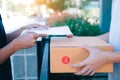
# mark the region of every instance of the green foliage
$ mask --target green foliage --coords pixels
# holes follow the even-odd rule
[[[88,20],[87,18],[86,20],[81,17],[74,18],[72,17],[70,18],[65,18],[61,21],[56,21],[50,26],[61,26],[65,25],[69,26],[70,29],[72,33],[76,36],[95,36],[101,34],[99,26],[97,23],[98,22],[91,24]]]
[[[99,20],[100,11],[99,8],[92,8],[90,9],[84,9],[82,10],[80,15],[84,17],[85,18],[93,18],[97,20]]]

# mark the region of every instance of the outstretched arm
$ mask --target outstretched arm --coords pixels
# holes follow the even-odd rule
[[[85,49],[89,52],[89,57],[82,62],[77,64],[72,64],[71,67],[76,68],[82,68],[82,70],[75,73],[77,75],[88,75],[92,76],[96,71],[97,70],[103,66],[104,65],[109,63],[113,63],[120,62],[120,52],[117,53],[113,52],[103,51],[94,47],[86,46],[80,46]]]
[[[34,46],[35,43],[37,38],[39,37],[46,36],[48,35],[44,34],[37,34],[33,32],[27,32],[21,35],[17,38],[12,41],[7,45],[4,47],[0,49],[0,65],[5,61],[6,61],[8,57],[14,53],[16,51],[23,48],[28,48]]]

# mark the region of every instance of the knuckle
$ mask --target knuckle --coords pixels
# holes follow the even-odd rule
[[[85,71],[83,70],[82,69],[81,74],[85,74]]]

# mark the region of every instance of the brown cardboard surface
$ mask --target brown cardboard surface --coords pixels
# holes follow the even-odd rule
[[[70,73],[78,71],[78,69],[72,68],[68,65],[75,63],[78,63],[82,61],[89,56],[88,50],[87,52],[85,49],[78,47],[82,45],[87,45],[96,47],[103,50],[109,51],[113,51],[113,47],[104,41],[96,37],[75,37],[71,38],[61,37],[56,37],[51,39],[50,52],[50,72],[53,73]],[[113,64],[111,63],[112,64],[107,64],[102,67],[102,68],[97,71],[98,72],[113,72]]]

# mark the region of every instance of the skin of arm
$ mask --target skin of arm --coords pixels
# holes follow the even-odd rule
[[[15,52],[20,49],[27,48],[34,46],[35,43],[37,38],[39,37],[48,36],[45,34],[37,34],[33,32],[25,32],[24,34],[20,35],[23,30],[26,29],[30,28],[30,26],[37,27],[41,27],[41,25],[37,24],[30,24],[32,25],[28,25],[21,28],[17,30],[12,32],[12,33],[7,34],[7,40],[9,41],[8,45],[7,45],[0,49],[0,65],[7,60],[10,56],[11,55]]]

